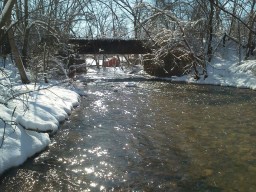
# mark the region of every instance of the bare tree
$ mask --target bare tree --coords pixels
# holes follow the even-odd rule
[[[117,1],[119,0],[114,0],[117,5],[119,5],[122,10],[124,10],[128,17],[132,23],[133,24],[134,36],[135,39],[140,38],[141,38],[142,27],[140,23],[142,22],[143,18],[143,14],[144,12],[142,8],[144,7],[140,6],[145,2],[142,0],[136,0],[132,2],[128,0],[123,0]]]
[[[208,29],[207,27],[208,34],[208,43],[207,48],[208,46],[207,50],[208,62],[210,62],[212,58],[212,48],[213,50],[212,46],[213,32],[213,25],[214,9],[214,0],[209,0],[210,6],[210,8],[208,20]]]
[[[8,29],[6,29],[13,56],[16,65],[19,71],[22,83],[30,83],[30,80],[29,80],[22,62],[19,51],[16,44],[14,35],[13,26],[12,24],[11,26],[11,12],[16,1],[14,0],[8,0],[10,1],[5,0],[4,5],[5,5],[3,11],[1,15],[0,25],[1,29],[5,26]]]
[[[16,1],[15,0],[11,0],[9,1],[5,1],[3,8],[3,10],[0,16],[0,41],[1,41],[3,36],[6,31],[4,31],[4,28],[6,28],[9,26],[6,26],[7,21],[11,20],[10,19],[12,10],[14,5]]]
[[[254,24],[256,23],[256,14],[255,10],[256,6],[256,1],[254,0],[251,3],[250,1],[251,7],[250,12],[248,18],[249,16],[248,22],[248,26],[253,30],[249,30],[248,35],[248,39],[247,48],[248,50],[246,54],[246,59],[248,58],[251,53],[252,55],[252,53],[255,48],[255,43],[256,43],[253,39],[253,35],[256,35],[256,30],[255,32],[254,30],[255,33],[253,33],[254,28]]]

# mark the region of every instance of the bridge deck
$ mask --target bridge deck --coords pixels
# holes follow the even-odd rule
[[[69,43],[75,45],[75,49],[76,49],[78,53],[83,54],[143,54],[150,53],[151,49],[145,45],[147,45],[147,40],[132,40],[112,39],[71,39],[70,38]]]

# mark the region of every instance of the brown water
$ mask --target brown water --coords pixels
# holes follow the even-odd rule
[[[249,90],[210,86],[201,86],[152,82],[136,82],[137,87],[124,87],[124,83],[107,83],[89,84],[86,88],[90,95],[82,99],[81,106],[74,111],[69,121],[64,123],[59,132],[53,137],[51,146],[41,154],[30,160],[17,169],[11,169],[0,179],[0,191],[21,191],[135,191],[231,191],[256,192],[256,92]]]

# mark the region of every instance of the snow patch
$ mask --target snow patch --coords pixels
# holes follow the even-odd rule
[[[6,105],[0,104],[0,146],[1,144],[0,153],[0,175],[6,170],[12,167],[22,164],[27,158],[32,156],[36,153],[42,151],[50,142],[49,134],[44,132],[52,133],[58,131],[59,122],[65,120],[71,112],[74,107],[79,105],[79,95],[73,91],[58,87],[44,88],[39,91],[33,91],[34,87],[30,85],[26,86],[21,85],[15,87],[17,96],[6,103]]]

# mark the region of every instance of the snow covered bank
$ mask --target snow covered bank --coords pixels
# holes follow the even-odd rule
[[[240,63],[242,64],[235,63],[231,66],[226,68],[221,68],[213,67],[217,65],[216,64],[208,67],[208,75],[209,75],[206,79],[200,78],[202,79],[196,80],[194,79],[193,75],[188,75],[180,77],[173,77],[172,76],[171,81],[175,82],[175,81],[199,84],[205,84],[214,85],[227,86],[241,88],[248,88],[254,90],[256,90],[256,60],[247,60],[249,61],[244,61]]]
[[[198,80],[194,80],[193,74],[187,75],[180,77],[172,77],[171,80],[174,81],[180,81],[189,83],[204,84],[218,85],[223,86],[228,86],[240,88],[248,88],[256,91],[256,58],[252,58],[249,60],[242,60],[239,63],[239,55],[237,46],[234,42],[229,42],[226,47],[219,46],[218,50],[215,54],[211,63],[207,66],[208,77],[205,79],[202,78]],[[241,51],[245,52],[244,50]],[[241,57],[244,58],[244,56]]]
[[[43,150],[50,142],[49,133],[53,133],[56,132],[59,126],[59,122],[65,120],[71,112],[72,108],[79,104],[79,95],[72,91],[58,87],[45,88],[39,91],[33,91],[34,86],[21,86],[15,86],[14,98],[8,100],[8,102],[0,104],[0,147],[0,174],[11,167],[20,165],[29,157],[34,155],[34,154]],[[26,95],[21,93],[26,92]],[[7,91],[3,89],[0,91]]]

